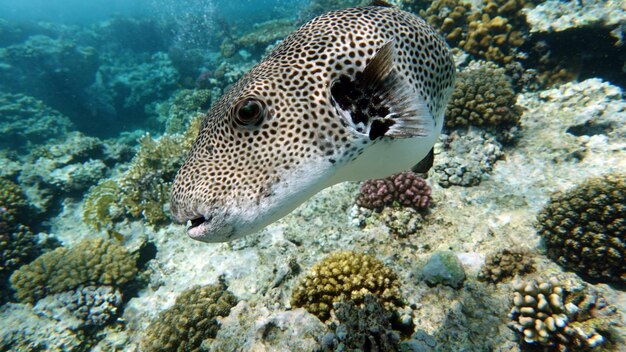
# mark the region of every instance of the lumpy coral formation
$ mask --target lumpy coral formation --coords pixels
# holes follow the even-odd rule
[[[489,254],[486,259],[484,265],[478,275],[478,278],[487,282],[496,283],[500,282],[508,278],[511,278],[518,275],[522,275],[532,273],[535,269],[533,265],[533,259],[530,253],[515,249],[503,249],[503,250]]]
[[[626,283],[626,175],[610,174],[603,177],[589,179],[571,190],[555,194],[537,217],[538,232],[544,239],[548,257],[556,261],[565,268],[573,270],[594,280],[606,282]]]
[[[302,307],[323,321],[329,320],[334,303],[352,300],[358,304],[363,303],[366,295],[374,295],[383,302],[385,306],[389,308],[400,307],[404,306],[397,275],[379,260],[367,254],[351,251],[342,251],[333,253],[314,265],[310,272],[305,276],[292,293],[291,302],[293,306]]]
[[[513,89],[512,83],[505,70],[492,63],[481,61],[474,61],[458,73],[456,85],[446,111],[446,127],[451,128],[474,126],[496,132],[509,129],[519,124],[520,112],[516,106],[516,95]]]
[[[219,329],[219,323],[216,318],[228,316],[231,308],[237,304],[238,300],[226,287],[222,282],[215,285],[199,286],[186,290],[177,297],[174,305],[160,313],[158,318],[149,326],[145,337],[142,341],[142,350],[148,352],[167,352],[171,351],[184,352],[200,351],[202,342],[207,339],[215,337]]]
[[[510,314],[511,321],[510,327],[519,333],[523,339],[522,345],[549,347],[553,350],[563,351],[572,350],[579,351],[588,350],[601,345],[607,343],[612,334],[611,329],[617,322],[617,313],[615,308],[607,304],[602,296],[590,289],[579,289],[567,290],[564,284],[555,278],[544,281],[517,282],[514,287],[513,304]]]
[[[405,207],[411,207],[415,209],[427,209],[430,202],[431,189],[427,182],[416,174],[412,172],[402,172],[383,179],[375,179],[365,181],[360,188],[360,192],[356,200],[356,204],[361,207],[381,211],[384,207],[396,204]]]
[[[28,203],[20,187],[12,181],[0,177],[0,292],[4,291],[8,278],[15,269],[27,263],[39,254],[39,249],[36,236],[31,231],[28,226],[22,224],[27,220],[30,211]],[[0,303],[4,300],[0,297]],[[6,296],[2,294],[3,298]]]
[[[106,285],[124,289],[137,278],[138,270],[135,256],[127,251],[124,247],[110,240],[97,239],[83,241],[71,248],[61,247],[42,255],[29,264],[23,266],[12,274],[10,281],[16,291],[15,297],[23,302],[32,303],[47,295],[59,293],[76,289],[81,286],[92,285],[98,286]]]

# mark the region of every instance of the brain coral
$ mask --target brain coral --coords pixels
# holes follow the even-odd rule
[[[365,181],[360,188],[360,192],[356,200],[356,204],[362,207],[379,211],[385,207],[397,203],[402,206],[409,207],[416,209],[427,209],[430,201],[431,189],[427,182],[416,174],[412,172],[402,172],[383,179],[375,179]]]
[[[95,285],[107,285],[123,289],[137,277],[138,271],[135,256],[127,252],[125,248],[115,242],[101,239],[83,241],[71,248],[61,247],[42,255],[29,264],[23,266],[12,274],[10,280],[16,292],[15,296],[21,301],[32,303],[49,294],[54,294],[76,289],[80,286]]]
[[[238,300],[231,292],[226,290],[226,286],[222,283],[216,285],[198,286],[184,291],[176,300],[174,306],[160,313],[159,317],[150,325],[142,342],[142,351],[149,352],[167,352],[171,351],[184,352],[201,351],[200,346],[204,340],[215,337],[219,329],[219,324],[215,318],[228,316],[231,308],[237,304]]]
[[[291,301],[292,305],[296,307],[302,307],[323,321],[328,320],[334,303],[352,300],[358,304],[362,304],[367,294],[376,296],[389,308],[404,306],[396,274],[377,259],[367,254],[350,251],[333,252],[314,266],[293,291]]]
[[[519,124],[520,113],[516,105],[516,96],[510,79],[504,69],[498,67],[492,63],[481,61],[473,61],[464,69],[459,72],[455,88],[446,111],[446,127],[451,128],[469,126],[478,126],[488,130],[497,131],[506,130]]]
[[[563,266],[597,281],[626,283],[626,175],[610,174],[603,177],[589,179],[569,191],[555,194],[537,217],[538,232],[544,239],[548,256]]]

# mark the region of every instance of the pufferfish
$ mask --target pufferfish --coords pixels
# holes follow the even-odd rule
[[[170,207],[174,219],[179,223],[191,222],[187,232],[190,237],[205,242],[225,242],[256,232],[287,214],[320,190],[340,182],[384,177],[409,168],[427,157],[442,129],[445,109],[455,81],[455,67],[448,46],[428,24],[414,15],[380,2],[373,5],[329,12],[313,19],[288,36],[270,53],[227,91],[208,112],[187,158],[176,175],[172,188]]]

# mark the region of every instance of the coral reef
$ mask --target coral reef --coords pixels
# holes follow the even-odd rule
[[[8,288],[8,279],[14,270],[32,260],[39,255],[39,248],[37,238],[24,223],[27,223],[32,211],[22,191],[18,185],[4,178],[0,178],[0,295],[0,305],[8,295],[4,293]]]
[[[261,54],[263,53],[267,46],[279,40],[281,40],[291,33],[296,27],[294,26],[293,19],[287,19],[276,19],[253,25],[253,29],[248,33],[241,36],[235,41],[235,46],[244,48],[252,53]]]
[[[430,201],[431,188],[426,181],[413,172],[402,172],[383,179],[366,180],[361,186],[359,194],[356,199],[356,204],[361,207],[381,211],[384,207],[396,204],[405,207],[411,207],[415,209],[427,209]]]
[[[363,302],[366,295],[375,295],[389,308],[400,307],[404,305],[397,276],[394,272],[377,259],[367,254],[350,251],[342,251],[332,253],[316,264],[312,268],[294,289],[291,298],[291,304],[296,307],[302,307],[323,321],[329,320],[334,303],[353,300],[358,304]]]
[[[383,304],[374,296],[367,294],[361,302],[350,301],[337,303],[335,307],[335,312],[336,322],[331,323],[331,327],[335,332],[324,337],[323,342],[322,351],[400,351],[400,334],[392,329],[391,321],[394,314],[386,309]]]
[[[492,283],[497,283],[509,278],[519,275],[524,275],[535,271],[533,258],[531,253],[525,251],[514,249],[503,249],[503,250],[489,254],[486,259],[485,262],[478,275],[478,279],[481,280]]]
[[[47,296],[39,300],[34,307],[34,311],[38,314],[47,318],[61,322],[72,330],[100,328],[109,323],[117,317],[118,308],[122,305],[122,293],[117,289],[110,286],[82,286],[74,290]]]
[[[448,135],[441,135],[441,143],[436,144],[437,163],[434,167],[434,178],[438,184],[445,188],[455,185],[467,187],[477,185],[484,180],[488,178],[493,169],[495,163],[503,157],[502,145],[486,132],[471,130],[465,133],[455,131]]]
[[[531,32],[559,32],[575,28],[588,27],[605,27],[614,28],[618,27],[626,22],[626,10],[620,1],[608,0],[589,0],[577,2],[575,1],[567,3],[556,0],[547,0],[530,9],[525,9],[524,13]]]
[[[244,350],[245,351],[302,351],[312,352],[321,350],[319,341],[328,328],[314,316],[301,308],[284,311],[271,311],[265,306],[258,306],[252,307],[245,301],[240,301],[236,306],[232,308],[228,316],[220,319],[220,327],[215,338],[210,340],[202,346],[208,351],[216,352]]]
[[[61,247],[42,255],[29,264],[23,266],[14,272],[10,279],[14,289],[16,298],[23,302],[33,303],[49,294],[54,294],[77,289],[78,287],[88,285],[106,285],[118,288],[123,292],[133,281],[137,279],[138,271],[135,255],[129,253],[120,245],[114,242],[101,239],[85,240],[70,248]]]
[[[421,16],[441,32],[451,45],[459,47],[476,57],[502,64],[510,63],[519,58],[519,49],[526,41],[527,29],[524,16],[521,11],[524,8],[533,6],[532,1],[518,0],[489,0],[479,3],[483,6],[473,10],[469,2],[456,0],[438,0],[433,2],[428,9],[420,11]]]
[[[497,133],[519,126],[520,112],[516,106],[516,96],[510,79],[503,68],[499,67],[492,63],[483,61],[473,61],[458,73],[455,88],[446,110],[446,128],[456,128],[470,126],[476,126]]]
[[[233,306],[237,304],[237,299],[230,291],[229,292],[223,282],[215,285],[199,286],[184,291],[176,299],[174,306],[163,311],[155,321],[148,327],[145,337],[142,341],[142,350],[147,352],[168,351],[201,351],[200,346],[204,340],[215,337],[219,329],[219,324],[216,318],[227,316]]]
[[[522,345],[550,347],[554,350],[564,351],[569,350],[588,350],[601,345],[610,343],[613,328],[620,320],[615,308],[607,304],[603,297],[592,289],[578,287],[568,290],[567,285],[552,277],[550,280],[542,281],[519,282],[514,285],[513,306],[510,313],[511,322],[509,326],[523,337]]]
[[[0,330],[0,350],[5,351],[79,351],[84,344],[77,332],[70,329],[62,322],[50,319],[35,313],[33,309],[28,305],[8,303],[0,308],[0,314],[5,322]]]
[[[444,36],[449,45],[454,46],[458,46],[459,42],[467,36],[466,29],[468,21],[468,16],[471,12],[471,4],[456,0],[436,0],[431,2],[430,6],[426,9],[419,12],[420,16],[435,28]]]
[[[104,141],[94,137],[88,137],[79,132],[68,133],[64,138],[33,149],[29,155],[25,157],[18,180],[23,187],[28,190],[27,196],[32,204],[41,212],[46,212],[64,197],[82,197],[84,191],[107,175],[115,164],[129,159],[131,154],[130,147],[112,140]]]
[[[34,145],[43,144],[53,139],[63,137],[67,132],[73,128],[72,122],[64,115],[48,106],[40,100],[21,94],[0,93],[0,147],[13,149],[19,151],[26,150]]]
[[[626,175],[610,174],[603,177],[588,179],[571,190],[553,195],[547,205],[539,213],[537,217],[538,232],[544,239],[548,257],[556,261],[565,268],[573,270],[593,280],[608,282],[626,283],[626,213]]]
[[[193,118],[199,114],[203,114],[212,101],[212,95],[210,90],[206,89],[182,89],[165,102],[157,103],[154,111],[158,114],[157,121],[161,125],[165,125],[165,133],[170,134],[184,133]]]
[[[111,230],[115,222],[126,219],[135,219],[144,218],[149,225],[159,226],[169,222],[169,215],[165,208],[169,200],[170,187],[176,173],[190,149],[202,121],[202,115],[197,115],[190,123],[184,134],[164,135],[157,139],[152,138],[148,133],[139,140],[139,150],[131,162],[128,170],[114,179],[103,180],[97,185],[91,188],[85,198],[83,209],[83,221],[88,225],[97,230]]]

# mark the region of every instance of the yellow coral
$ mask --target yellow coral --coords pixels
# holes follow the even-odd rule
[[[351,300],[358,304],[362,303],[366,295],[376,295],[388,307],[400,307],[404,305],[396,275],[391,269],[387,267],[379,260],[367,254],[350,251],[334,252],[320,262],[314,265],[311,270],[293,291],[291,302],[293,306],[302,307],[323,321],[329,318],[334,303]]]
[[[202,342],[208,338],[215,338],[219,327],[216,317],[221,316],[227,316],[231,308],[238,302],[237,298],[221,284],[198,287],[194,287],[183,292],[176,300],[174,306],[162,312],[156,320],[150,325],[142,342],[142,350],[148,352],[200,351]]]
[[[125,248],[115,242],[100,239],[82,241],[72,248],[61,247],[42,255],[31,263],[23,266],[12,274],[10,280],[16,292],[15,296],[21,301],[32,303],[49,294],[53,294],[75,289],[82,285],[106,285],[118,287],[123,287],[136,278],[138,272],[135,256],[127,252]]]

